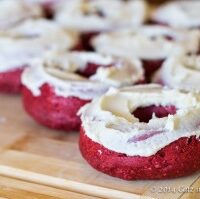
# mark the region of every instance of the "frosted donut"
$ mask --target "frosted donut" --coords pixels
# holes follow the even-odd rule
[[[165,62],[156,76],[154,77],[153,82],[155,82],[160,83],[169,87],[172,88],[178,89],[189,92],[200,92],[200,56],[198,55],[182,55],[178,56],[174,56],[166,60]]]
[[[188,175],[200,169],[200,142],[199,138],[200,134],[200,99],[197,95],[190,93],[189,94],[174,90],[163,88],[157,85],[145,85],[141,86],[130,87],[119,89],[112,89],[100,98],[85,106],[80,110],[82,126],[81,124],[80,140],[79,144],[81,153],[91,166],[100,171],[112,176],[121,178],[126,180],[141,179],[156,179],[173,178]]]
[[[199,50],[200,36],[200,32],[197,30],[190,30],[192,31],[184,30],[172,29],[167,27],[161,26],[142,26],[138,28],[127,29],[108,33],[101,34],[95,37],[92,41],[92,45],[96,51],[106,54],[108,54],[126,57],[135,57],[143,61],[143,65],[145,69],[147,78],[149,78],[162,64],[164,60],[170,56],[183,53],[183,52],[190,53],[197,53]]]
[[[126,85],[132,85],[139,82],[143,79],[143,70],[139,61],[134,59],[128,60],[93,53],[77,52],[54,52],[51,53],[43,59],[39,60],[30,67],[25,70],[22,77],[22,82],[24,87],[23,92],[23,100],[26,111],[37,121],[49,127],[58,129],[69,130],[78,130],[80,126],[80,119],[77,115],[78,109],[93,99],[98,97],[107,91],[111,87],[120,87]]]
[[[77,31],[81,33],[82,44],[86,49],[90,47],[89,41],[92,37],[100,32],[104,31],[113,30],[125,27],[137,26],[142,24],[146,18],[147,8],[146,3],[142,0],[130,0],[126,1],[122,0],[94,0],[96,1],[90,0],[75,0],[71,1],[64,1],[58,7],[57,5],[57,10],[55,16],[55,20],[60,24],[69,29]]]
[[[35,5],[31,6],[27,4],[22,0],[1,0],[0,3],[0,30],[4,30],[13,27],[13,26],[18,24],[27,19],[34,18],[42,17],[43,14],[42,11],[39,6]]]
[[[21,84],[20,77],[24,67],[28,66],[32,60],[43,55],[45,53],[49,51],[63,49],[69,49],[76,45],[78,38],[76,35],[69,32],[61,28],[56,24],[52,22],[42,19],[38,20],[27,20],[19,25],[6,31],[0,32],[0,65],[1,63],[0,72],[0,91],[13,92],[19,92]]]
[[[162,24],[168,25],[172,27],[183,28],[199,28],[200,26],[200,11],[199,13],[200,7],[200,2],[195,0],[183,0],[179,1],[169,2],[156,9],[152,16],[152,20],[157,23]]]

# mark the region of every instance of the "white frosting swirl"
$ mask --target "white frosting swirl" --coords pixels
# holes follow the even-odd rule
[[[70,96],[74,96],[83,99],[92,99],[101,95],[107,91],[111,87],[118,87],[126,85],[132,85],[140,81],[143,77],[143,70],[141,64],[138,60],[128,60],[116,58],[109,56],[105,56],[98,54],[94,53],[80,52],[53,52],[43,57],[45,58],[35,61],[32,65],[32,67],[26,69],[22,76],[22,83],[36,96],[40,95],[40,88],[43,84],[47,83],[53,86],[54,90],[57,95],[66,97]],[[87,78],[86,78],[75,72],[79,71],[84,70],[88,63],[91,63],[100,65],[95,74]],[[100,66],[110,65],[110,67],[102,67]]]
[[[155,81],[158,79],[165,85],[169,87],[178,89],[186,91],[199,92],[200,92],[200,56],[198,55],[184,55],[180,56],[177,56],[169,58],[163,65]]]
[[[196,0],[182,0],[180,1],[170,2],[163,5],[156,10],[155,11],[153,14],[152,19],[159,22],[168,24],[169,25],[173,27],[184,28],[199,28],[200,26],[200,1]]]
[[[66,50],[70,48],[76,44],[78,37],[74,34],[68,32],[60,27],[56,24],[50,21],[43,19],[38,20],[27,20],[19,25],[7,31],[0,32],[0,72],[2,72],[24,66],[29,64],[33,59],[41,56],[45,53],[52,50],[66,49]]]
[[[102,31],[124,27],[134,26],[139,25],[145,20],[146,16],[146,3],[142,0],[130,0],[126,2],[122,0],[94,0],[96,1],[90,0],[74,0],[72,1],[63,1],[64,3],[59,5],[61,6],[57,9],[57,13],[55,18],[57,22],[63,25],[68,28],[74,29],[83,32],[98,31]]]
[[[40,7],[36,5],[33,5],[31,6],[27,4],[22,0],[1,0],[0,3],[0,30],[4,30],[11,27],[24,20],[31,18],[41,17],[42,15],[42,11]]]
[[[123,88],[119,90],[115,89],[112,89],[99,99],[94,100],[93,102],[83,107],[80,112],[81,114],[82,126],[84,129],[87,136],[94,141],[113,151],[125,154],[129,156],[143,156],[147,157],[153,155],[164,147],[178,139],[184,137],[189,137],[193,135],[200,136],[200,97],[190,93],[183,93],[179,91],[163,88],[157,85],[142,85],[144,86],[139,86]],[[169,115],[162,118],[157,118],[154,114],[152,119],[147,123],[140,122],[132,113],[139,107],[146,107],[153,105],[160,105],[164,106],[173,105],[178,109],[175,115]]]
[[[199,50],[200,34],[199,30],[190,30],[192,31],[184,30],[180,30],[172,29],[167,27],[159,26],[140,26],[142,27],[129,29],[114,32],[101,34],[97,36],[92,40],[92,44],[97,51],[102,53],[114,55],[121,56],[135,57],[141,59],[165,59],[165,58],[175,54],[179,54],[184,52],[196,52]]]

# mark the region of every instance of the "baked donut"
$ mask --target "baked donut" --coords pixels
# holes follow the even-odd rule
[[[112,30],[121,28],[141,25],[146,19],[146,14],[147,6],[143,0],[126,0],[128,1],[120,0],[94,0],[96,1],[90,0],[75,0],[71,1],[63,1],[57,8],[55,12],[55,20],[60,24],[70,29],[80,32],[80,36],[82,41],[82,47],[87,50],[91,50],[90,40],[93,36],[98,34],[99,32]]]
[[[135,57],[141,60],[146,73],[146,77],[149,81],[151,75],[158,69],[159,69],[165,59],[169,56],[179,54],[183,52],[192,53],[197,53],[199,50],[200,36],[200,32],[197,30],[181,30],[173,29],[168,27],[160,26],[148,25],[150,26],[142,26],[138,28],[132,28],[108,33],[104,33],[97,36],[92,40],[92,45],[97,52],[114,55],[120,56],[131,57]]]
[[[34,18],[38,18],[43,16],[43,13],[40,7],[36,5],[31,6],[27,4],[22,0],[1,0],[0,3],[0,31],[3,30],[10,28],[22,22],[27,19]]]
[[[178,55],[180,56],[175,56],[168,58],[153,79],[153,82],[159,83],[168,87],[188,92],[195,92],[199,93],[200,91],[200,55]]]
[[[0,91],[11,92],[15,93],[20,91],[21,83],[20,79],[23,69],[28,66],[33,59],[41,56],[45,53],[52,50],[67,49],[72,48],[78,42],[78,38],[76,35],[69,32],[61,28],[56,24],[52,22],[48,21],[44,19],[39,19],[37,20],[27,20],[19,25],[6,31],[0,32],[0,61],[1,65],[0,70]]]
[[[179,1],[176,1],[168,2],[163,5],[162,5],[155,10],[152,15],[152,21],[155,23],[166,25],[173,27],[180,28],[200,28],[200,11],[199,13],[200,7],[200,1],[194,0],[183,0]]]
[[[118,87],[126,85],[132,85],[139,82],[143,79],[143,70],[139,61],[134,59],[130,60],[101,55],[96,53],[76,52],[63,52],[52,52],[44,57],[43,59],[38,60],[30,67],[26,69],[22,76],[23,89],[22,90],[24,106],[26,110],[34,119],[42,124],[51,128],[66,130],[66,131],[73,130],[79,130],[80,124],[80,117],[76,115],[80,108],[87,103],[106,92],[111,87]]]
[[[82,123],[81,128],[79,145],[81,153],[91,166],[100,171],[109,175],[127,180],[140,179],[160,179],[173,178],[188,175],[200,169],[200,142],[199,138],[200,134],[200,99],[197,95],[190,93],[189,94],[174,90],[163,88],[157,85],[150,84],[124,88],[120,89],[111,89],[102,97],[85,106],[80,110]]]

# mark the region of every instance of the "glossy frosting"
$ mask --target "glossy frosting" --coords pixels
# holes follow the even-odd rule
[[[125,30],[102,34],[93,39],[92,43],[95,49],[101,53],[110,54],[114,55],[121,56],[135,57],[141,59],[164,59],[172,55],[179,54],[185,52],[196,52],[199,50],[200,32],[197,30],[187,31],[189,30],[180,30],[172,29],[167,27],[159,26],[143,26],[138,28],[126,29]]]
[[[100,31],[114,29],[122,27],[127,27],[132,26],[139,25],[145,20],[146,16],[146,3],[142,0],[130,0],[126,2],[122,0],[94,0],[96,1],[90,0],[75,0],[71,1],[66,1],[57,8],[56,21],[66,27],[84,32]]]
[[[94,141],[113,151],[122,153],[131,156],[151,156],[164,147],[176,140],[182,137],[189,137],[193,135],[200,136],[200,99],[197,95],[190,93],[189,94],[180,92],[176,90],[172,90],[161,87],[157,85],[142,85],[144,86],[139,86],[123,88],[119,90],[117,89],[112,89],[99,99],[94,100],[92,103],[85,106],[80,111],[81,115],[82,125],[87,136]],[[147,123],[140,122],[132,113],[139,107],[146,107],[152,105],[163,105],[161,106],[174,105],[177,109],[176,115],[169,115],[162,118],[157,118],[154,114],[151,120]],[[145,139],[136,139],[142,137]]]
[[[128,60],[116,58],[109,56],[105,56],[98,54],[94,53],[78,52],[52,52],[44,57],[43,59],[39,59],[34,62],[31,67],[26,69],[22,77],[22,81],[25,86],[30,89],[35,96],[40,95],[40,88],[43,84],[47,83],[53,86],[56,94],[65,97],[70,96],[74,96],[79,97],[82,99],[92,99],[101,95],[107,91],[111,87],[118,87],[126,85],[132,85],[140,81],[143,77],[143,70],[139,61],[134,59]],[[101,66],[110,65],[110,67],[99,67],[94,75],[87,78],[75,72],[78,70],[82,70],[86,67],[87,63],[93,63],[97,64]]]

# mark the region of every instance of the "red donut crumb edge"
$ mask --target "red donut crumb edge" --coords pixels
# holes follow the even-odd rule
[[[11,93],[20,93],[21,89],[21,75],[24,69],[25,68],[16,68],[18,69],[11,70],[4,72],[0,72],[0,92]]]
[[[42,94],[38,96],[34,96],[30,90],[26,87],[24,85],[22,89],[23,101],[24,107],[28,114],[35,119],[35,120],[44,125],[51,128],[69,131],[74,130],[79,130],[80,126],[80,119],[77,115],[78,110],[84,105],[90,101],[80,99],[76,97],[67,97],[57,96],[54,91],[53,87],[47,84],[44,84],[40,89]]]
[[[98,170],[111,176],[120,178],[125,180],[148,179],[161,179],[174,178],[188,175],[197,171],[200,170],[200,140],[193,136],[189,138],[184,137],[177,140],[168,145],[160,150],[154,155],[148,157],[134,156],[128,156],[124,154],[115,152],[110,150],[99,144],[91,140],[85,133],[84,129],[81,126],[80,134],[79,147],[83,157],[85,158],[92,167]]]

